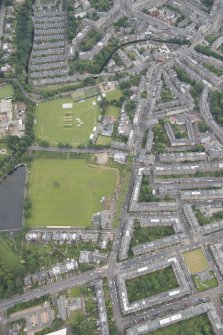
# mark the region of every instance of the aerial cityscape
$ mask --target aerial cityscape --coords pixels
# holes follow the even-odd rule
[[[0,0],[0,335],[223,335],[223,0]]]

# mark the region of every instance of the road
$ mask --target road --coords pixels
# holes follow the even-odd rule
[[[79,148],[62,148],[54,147],[48,146],[50,147],[35,146],[31,146],[27,149],[31,152],[33,151],[37,151],[56,152],[61,152],[83,154],[90,154],[105,153],[109,153],[110,151],[110,149],[97,149],[83,148],[77,149]]]
[[[77,285],[84,285],[84,284],[97,279],[103,277],[107,275],[107,269],[100,268],[95,270],[91,271],[84,272],[83,274],[70,276],[69,278],[62,279],[39,288],[33,289],[21,295],[14,296],[8,299],[4,299],[0,300],[0,312],[19,303],[23,302],[44,296],[50,294],[54,294],[62,290],[70,288]]]

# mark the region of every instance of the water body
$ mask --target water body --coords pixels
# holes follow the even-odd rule
[[[24,200],[25,182],[26,174],[26,170],[24,166],[21,166],[9,174],[0,184],[0,230],[19,230],[22,226],[22,219]]]

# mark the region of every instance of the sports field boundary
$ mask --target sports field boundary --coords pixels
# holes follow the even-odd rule
[[[81,88],[79,89],[74,92],[71,96],[74,102],[78,102],[82,100],[89,99],[87,98],[92,98],[100,95],[100,92],[97,86],[89,86],[91,87]],[[78,97],[75,97],[76,96]]]
[[[181,255],[183,259],[185,265],[190,275],[194,275],[202,272],[210,270],[210,266],[204,249],[203,246],[199,246],[191,249],[187,249],[181,252]],[[199,256],[201,262],[203,257],[203,261],[202,266],[200,263],[196,265],[193,264],[194,258],[197,258],[199,261]],[[188,256],[190,253],[191,259],[191,261]],[[195,266],[198,269],[196,270],[195,271]],[[200,252],[200,256],[199,254]],[[194,267],[194,271],[193,269]]]

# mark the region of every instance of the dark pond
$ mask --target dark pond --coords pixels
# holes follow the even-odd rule
[[[21,166],[9,174],[0,184],[0,230],[9,230],[20,229],[22,225],[22,217],[24,201],[25,180],[26,174],[26,170],[24,166]]]

